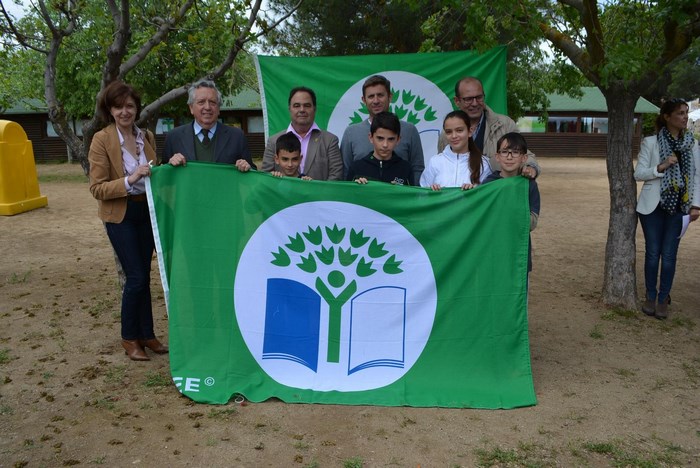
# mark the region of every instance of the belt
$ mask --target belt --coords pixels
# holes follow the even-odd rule
[[[131,195],[127,195],[127,199],[130,201],[137,202],[143,202],[147,201],[147,198],[145,193],[141,194]]]

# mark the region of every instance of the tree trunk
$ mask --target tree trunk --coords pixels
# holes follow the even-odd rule
[[[640,93],[614,86],[604,90],[608,109],[607,172],[609,181],[610,207],[608,234],[605,255],[605,264],[602,297],[606,305],[622,307],[628,309],[637,309],[636,269],[636,245],[635,238],[637,222],[636,207],[636,185],[633,174],[632,140],[634,132],[634,108]]]

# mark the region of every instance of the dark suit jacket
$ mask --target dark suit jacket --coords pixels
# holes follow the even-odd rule
[[[307,154],[303,156],[305,160],[304,167],[304,174],[316,180],[343,180],[343,163],[340,152],[338,138],[330,132],[325,131],[313,130],[307,149]],[[281,169],[274,164],[275,148],[276,142],[278,137],[288,132],[285,130],[270,137],[266,146],[263,157],[262,170],[268,172]]]
[[[215,146],[214,155],[214,162],[219,163],[235,164],[237,160],[244,159],[255,169],[257,168],[253,163],[247,141],[244,134],[241,129],[225,125],[219,122],[217,126],[214,142]],[[178,127],[167,133],[164,146],[164,150],[162,154],[162,163],[167,163],[172,156],[177,153],[182,153],[185,157],[187,161],[196,161],[195,148],[195,137],[193,123],[189,123]]]
[[[104,222],[121,223],[126,212],[127,200],[127,193],[124,181],[124,171],[121,146],[115,124],[111,124],[94,135],[88,155],[90,166],[90,191],[98,201],[98,215]],[[144,152],[149,162],[156,163],[155,142],[153,135],[150,131],[144,131]]]

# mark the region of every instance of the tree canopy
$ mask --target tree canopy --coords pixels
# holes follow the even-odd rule
[[[273,19],[261,10],[262,0],[229,2],[219,1],[196,2],[192,0],[86,0],[66,2],[49,2],[37,0],[23,18],[17,19],[10,15],[0,0],[0,31],[3,45],[1,53],[10,59],[11,67],[27,72],[26,92],[23,97],[36,95],[36,69],[44,69],[41,88],[55,129],[87,169],[87,151],[93,135],[101,126],[96,105],[96,96],[111,82],[118,79],[127,81],[142,91],[144,104],[139,124],[155,119],[161,111],[182,112],[185,106],[173,102],[186,95],[189,84],[201,78],[220,80],[224,92],[234,92],[239,85],[240,74],[231,71],[240,53],[286,18],[297,5],[292,3],[289,10]],[[83,138],[79,140],[68,121],[68,116],[93,116],[83,127]],[[8,81],[8,90],[21,85],[22,74],[8,74],[2,78]],[[0,94],[0,105],[11,100]]]
[[[545,94],[554,92],[578,95],[580,86],[588,83],[574,66],[558,57],[550,58],[540,47],[543,42],[542,35],[527,22],[512,22],[499,27],[487,17],[491,9],[488,2],[438,2],[430,0],[410,0],[370,2],[332,0],[328,1],[305,0],[288,23],[266,37],[267,49],[283,54],[300,56],[432,52],[479,49],[484,50],[503,44],[508,45],[508,63],[507,67],[509,115],[517,119],[527,110],[545,110],[548,103]],[[272,8],[281,11],[289,7],[291,0],[270,0]],[[483,27],[489,27],[492,34],[482,34]]]

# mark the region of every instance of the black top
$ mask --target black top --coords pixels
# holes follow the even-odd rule
[[[352,163],[348,171],[347,180],[351,181],[361,177],[367,178],[369,180],[375,180],[402,185],[414,185],[412,168],[409,162],[399,157],[396,153],[392,153],[392,157],[388,160],[380,160],[374,157],[373,152],[361,159],[356,160]]]

